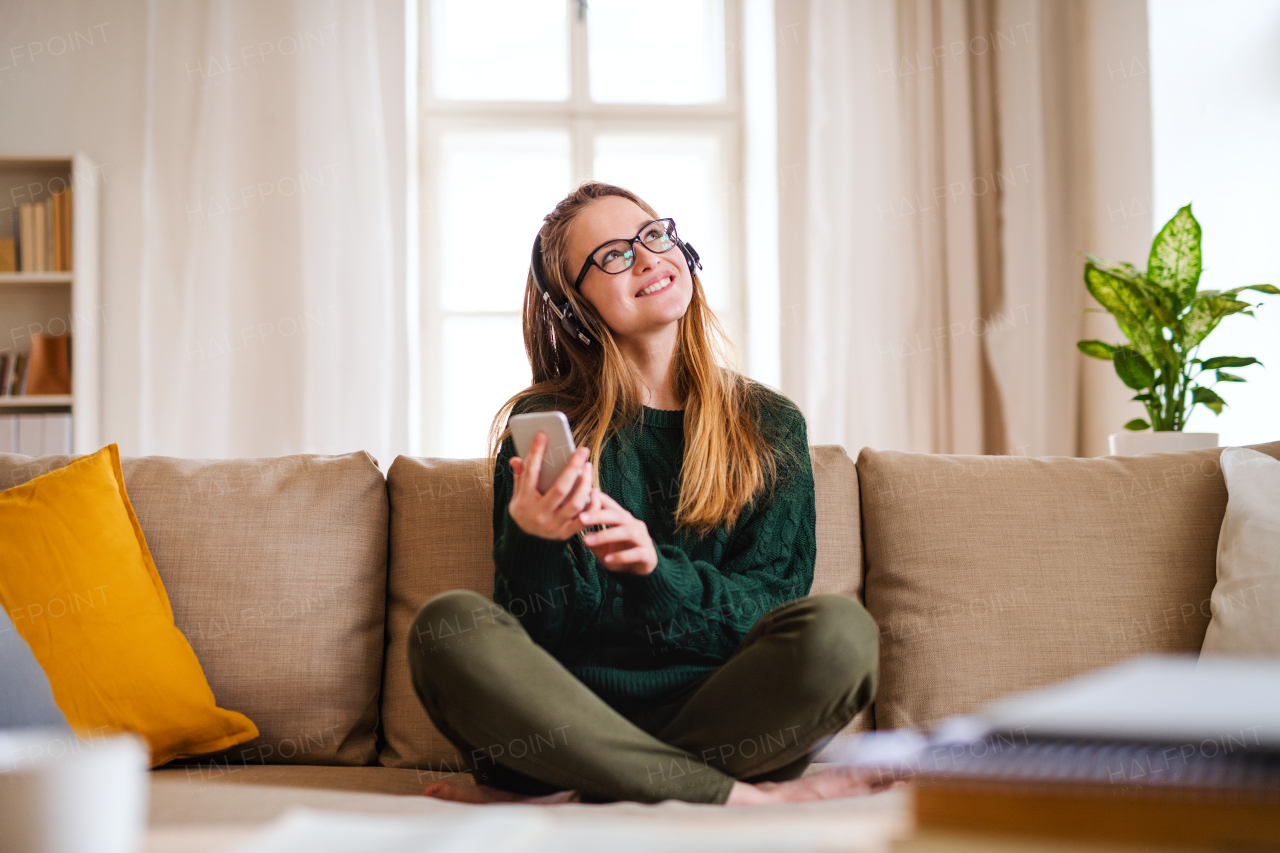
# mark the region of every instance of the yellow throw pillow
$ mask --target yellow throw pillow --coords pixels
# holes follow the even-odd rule
[[[259,735],[255,724],[242,714],[219,708],[193,650],[175,624],[169,600],[126,492],[117,446],[112,445],[0,494],[0,600],[49,678],[55,699],[71,726],[82,733],[137,732],[150,744],[152,767],[175,759],[221,751]]]

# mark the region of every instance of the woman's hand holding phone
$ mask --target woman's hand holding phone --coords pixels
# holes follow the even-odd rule
[[[532,441],[526,460],[514,456],[510,461],[514,479],[514,490],[508,506],[508,513],[519,528],[528,534],[551,540],[566,540],[589,526],[579,520],[580,514],[592,508],[592,493],[598,491],[591,488],[591,464],[588,460],[588,449],[584,447],[574,451],[564,469],[545,494],[538,491],[538,482],[548,442],[545,432],[539,431]]]
[[[591,526],[604,525],[606,529],[587,534],[583,541],[609,571],[641,575],[651,574],[657,566],[657,553],[646,525],[601,490],[591,488],[591,466],[586,448],[578,448],[546,494],[539,492],[537,485],[548,441],[545,433],[540,431],[533,440],[526,458],[513,457],[510,462],[514,478],[514,490],[508,506],[508,513],[520,529],[527,533],[547,539],[564,541]]]

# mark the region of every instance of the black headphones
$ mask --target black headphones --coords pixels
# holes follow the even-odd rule
[[[533,245],[530,268],[535,285],[541,294],[542,300],[560,320],[561,325],[570,336],[578,339],[586,346],[590,346],[592,342],[585,325],[574,313],[572,306],[567,299],[559,307],[554,303],[542,277],[541,234],[539,230]],[[702,267],[699,254],[692,245],[685,242],[677,236],[676,242],[684,257],[691,275],[696,275],[695,268],[701,271]]]

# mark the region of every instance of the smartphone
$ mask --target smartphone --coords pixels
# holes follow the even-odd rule
[[[539,493],[546,493],[566,466],[575,450],[572,432],[566,415],[559,411],[545,411],[510,416],[508,423],[518,456],[526,461],[534,438],[539,431],[545,432],[548,440],[538,481]]]

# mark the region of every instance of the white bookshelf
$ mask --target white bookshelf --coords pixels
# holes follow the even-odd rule
[[[74,395],[22,395],[0,397],[0,410],[22,410],[34,408],[52,408],[69,409],[73,404]]]
[[[69,412],[72,416],[72,452],[87,453],[99,448],[100,394],[100,346],[103,316],[100,288],[99,200],[101,173],[96,163],[80,151],[70,156],[0,156],[0,238],[14,237],[12,219],[17,203],[46,200],[63,180],[73,187],[72,230],[72,272],[0,272],[0,352],[30,352],[30,333],[70,334],[72,355],[72,394],[63,395],[0,396],[0,415]]]
[[[52,285],[73,283],[74,277],[74,272],[37,272],[25,273],[3,272],[0,276],[0,286],[9,285],[38,285],[43,284]]]

